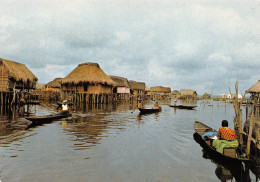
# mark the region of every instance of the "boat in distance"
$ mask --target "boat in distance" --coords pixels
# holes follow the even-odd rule
[[[147,114],[160,112],[162,109],[161,107],[157,108],[139,108],[140,114]]]
[[[168,105],[171,107],[182,109],[193,109],[198,106],[194,106],[182,105]]]
[[[246,164],[247,164],[251,161],[247,158],[246,158],[242,151],[238,148],[236,149],[236,153],[234,157],[217,152],[215,148],[212,146],[211,145],[209,141],[208,142],[202,138],[202,134],[203,135],[209,132],[217,132],[217,131],[206,125],[198,121],[195,121],[194,124],[194,128],[195,132],[193,135],[194,140],[205,150],[207,151],[214,160],[218,160],[220,163],[227,164],[236,164],[244,162]],[[225,147],[224,150],[225,152]],[[234,148],[233,150],[235,150]]]

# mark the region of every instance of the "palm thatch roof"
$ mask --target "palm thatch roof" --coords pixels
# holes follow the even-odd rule
[[[42,83],[37,83],[36,86],[36,90],[40,90],[44,88],[46,84]]]
[[[187,96],[189,95],[194,96],[192,95],[197,95],[196,91],[195,90],[187,89],[181,89],[180,91],[182,95]]]
[[[62,84],[76,84],[74,85],[86,83],[91,84],[96,84],[109,85],[113,86],[117,84],[107,75],[104,72],[100,67],[98,63],[84,63],[80,64],[68,75],[63,79],[62,80]]]
[[[133,90],[141,90],[145,91],[145,89],[146,87],[144,82],[139,82],[131,80],[129,80],[130,88]]]
[[[61,84],[62,78],[56,78],[52,81],[47,83],[45,87],[48,88],[61,88]]]
[[[177,90],[173,90],[172,93],[174,95],[181,95],[181,92]]]
[[[110,75],[110,78],[115,82],[116,82],[118,87],[121,87],[130,88],[130,85],[127,79],[122,77]]]
[[[246,91],[248,93],[260,93],[260,80],[257,81],[257,82]]]
[[[27,82],[33,83],[38,81],[38,78],[23,64],[16,62],[8,60],[7,60],[0,58],[0,66],[2,66],[2,65],[8,69],[9,73],[9,78],[11,78],[18,82],[21,81],[25,83],[29,83]]]
[[[150,88],[152,92],[160,92],[167,93],[171,93],[171,91],[170,87],[154,86],[156,87],[152,87]]]

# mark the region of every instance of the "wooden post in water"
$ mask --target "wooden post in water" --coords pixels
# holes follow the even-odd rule
[[[252,116],[251,117],[249,131],[248,135],[247,148],[246,152],[249,157],[250,151],[250,147],[252,139],[252,134],[254,123],[254,118],[255,104],[254,104],[252,112]]]

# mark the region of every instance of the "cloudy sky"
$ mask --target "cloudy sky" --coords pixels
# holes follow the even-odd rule
[[[59,0],[0,0],[0,57],[25,64],[38,78],[40,83],[47,83],[57,77],[64,77],[72,71],[79,64],[85,62],[97,62],[106,74],[120,76],[133,80],[145,82],[148,87],[155,86],[165,86],[179,90],[183,88],[197,90],[198,94],[202,94],[206,92],[215,94],[228,93],[229,86],[233,92],[236,79],[242,93],[260,79],[260,0],[157,0],[75,0],[71,1]]]

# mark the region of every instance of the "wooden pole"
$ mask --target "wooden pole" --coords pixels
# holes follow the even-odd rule
[[[254,107],[255,108],[253,105],[252,117],[251,115],[250,126],[249,131],[247,144],[247,148],[246,152],[249,157],[250,154],[250,147],[252,139],[252,134],[254,123],[254,109],[255,111]]]

